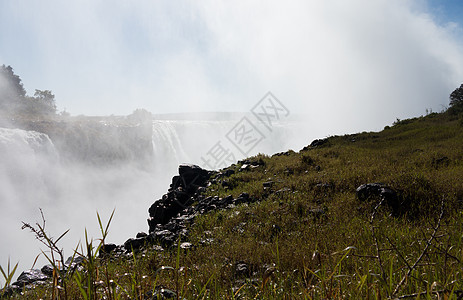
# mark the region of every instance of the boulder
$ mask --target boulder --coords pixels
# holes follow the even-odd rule
[[[117,245],[113,244],[103,244],[99,250],[99,254],[100,256],[104,256],[108,254],[109,254],[117,249]],[[138,235],[137,236],[138,238]]]
[[[210,177],[210,172],[196,165],[187,164],[183,164],[179,166],[179,177],[174,177],[171,186],[172,189],[176,189],[177,187],[181,187],[185,189],[190,193],[192,189],[194,193],[198,187],[204,187]]]
[[[248,193],[243,193],[241,194],[232,202],[236,205],[244,203],[250,203],[251,201],[251,200]]]
[[[204,190],[212,173],[195,165],[183,164],[179,166],[179,175],[173,177],[168,193],[164,195],[161,199],[152,204],[148,211],[149,211],[150,219],[148,219],[149,229],[150,234],[154,231],[157,224],[165,225],[182,211],[189,207],[194,201],[193,197]]]
[[[124,243],[124,247],[127,253],[128,252],[137,251],[141,249],[145,244],[147,241],[148,237],[141,237],[139,238],[130,238]]]
[[[85,260],[85,257],[79,255],[72,257],[68,257],[68,258],[65,263],[65,267],[66,269],[69,268],[74,269],[82,265],[82,264]]]
[[[301,151],[307,151],[311,149],[323,146],[328,144],[328,138],[324,138],[326,139],[316,139],[312,141],[310,145],[304,147]]]
[[[49,277],[52,277],[53,275],[53,271],[54,269],[52,265],[50,264],[48,264],[46,265],[41,268],[41,272]]]
[[[321,146],[327,143],[328,140],[326,139],[316,139],[311,142],[310,147],[314,147],[313,148]]]
[[[400,214],[400,203],[399,198],[396,191],[392,189],[381,183],[367,183],[369,184],[364,184],[360,186],[356,190],[357,198],[361,201],[373,200],[377,200],[384,201],[387,206],[392,209],[392,215],[396,216]]]
[[[40,281],[44,281],[48,279],[49,277],[40,270],[36,269],[31,269],[25,271],[21,273],[17,280],[13,285],[21,287],[24,286],[29,285],[35,282]]]

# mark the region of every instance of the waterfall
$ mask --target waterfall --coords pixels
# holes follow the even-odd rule
[[[275,122],[271,131],[257,121],[253,119],[245,114],[240,114],[233,117],[222,120],[215,119],[209,120],[174,119],[166,120],[157,120],[153,121],[153,139],[154,165],[165,167],[168,165],[176,168],[179,163],[191,163],[199,165],[205,168],[210,168],[205,163],[208,153],[213,147],[219,143],[228,153],[233,154],[235,161],[229,161],[228,164],[220,165],[222,167],[229,165],[237,160],[260,153],[271,154],[278,152],[285,151],[292,147],[297,151],[307,144],[307,139],[302,134],[303,123],[297,121],[287,122]],[[255,129],[261,133],[262,138],[252,148],[244,149],[233,140],[234,134],[233,130],[245,115]]]
[[[182,142],[179,136],[178,128],[176,128],[176,121],[168,120],[163,121],[153,121],[153,125],[152,140],[154,156],[155,161],[163,161],[172,162],[178,163],[184,160],[190,160],[189,156],[184,150]]]
[[[12,129],[0,128],[0,176],[2,184],[0,191],[0,198],[2,201],[2,207],[5,203],[23,201],[21,202],[33,203],[34,199],[44,191],[52,190],[54,185],[53,180],[53,176],[56,166],[59,161],[59,155],[49,137],[45,134],[33,131],[28,131],[17,129]]]

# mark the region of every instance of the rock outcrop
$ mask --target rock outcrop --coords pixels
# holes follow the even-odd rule
[[[186,249],[194,248],[196,246],[186,241],[188,238],[188,229],[197,216],[214,210],[231,208],[243,203],[249,203],[257,201],[246,193],[242,193],[238,197],[234,198],[230,195],[226,197],[222,198],[215,196],[204,197],[203,193],[211,182],[216,180],[210,177],[225,178],[234,173],[226,170],[221,173],[205,170],[195,165],[188,165],[184,164],[179,166],[179,175],[174,176],[168,192],[160,199],[151,205],[148,211],[150,216],[148,220],[149,228],[149,234],[140,234],[135,238],[128,239],[124,244],[123,249],[127,252],[140,249],[147,244],[155,244],[164,248],[172,246],[181,236],[183,242],[180,247]],[[120,247],[112,247],[111,250],[117,250],[121,251]]]
[[[206,186],[209,179],[213,172],[205,170],[195,165],[179,165],[179,175],[173,177],[168,193],[164,195],[148,209],[150,218],[148,221],[150,234],[155,231],[156,225],[165,225],[174,217],[193,203],[198,197]]]

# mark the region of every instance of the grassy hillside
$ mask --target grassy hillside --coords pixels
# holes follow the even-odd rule
[[[388,298],[411,299],[461,299],[463,295],[463,234],[463,117],[442,113],[398,122],[380,132],[331,137],[298,152],[290,151],[273,156],[257,155],[230,167],[227,176],[217,174],[206,191],[206,195],[224,197],[231,195],[235,197],[246,191],[255,202],[212,211],[196,218],[188,238],[193,247],[185,249],[176,246],[162,251],[159,246],[147,245],[143,251],[107,258],[88,259],[83,268],[58,287],[49,283],[23,293],[31,299],[50,298],[53,291],[68,299],[81,298],[96,291],[95,298],[120,299],[148,299],[170,295],[175,298],[198,299],[380,299]],[[362,202],[356,195],[356,188],[365,183],[381,183],[395,192],[399,206],[394,208],[379,196],[372,196]]]

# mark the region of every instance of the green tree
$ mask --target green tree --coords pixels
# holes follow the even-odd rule
[[[128,115],[127,118],[130,121],[134,123],[149,124],[151,124],[153,119],[152,113],[148,111],[145,109],[136,109],[136,110],[131,113],[133,114]]]
[[[17,111],[21,106],[22,108],[26,96],[26,92],[21,81],[21,79],[18,75],[14,74],[13,68],[10,66],[1,65],[0,70],[0,109],[4,111]]]
[[[18,75],[14,74],[13,68],[10,66],[1,65],[3,66],[0,69],[0,74],[2,75],[9,85],[10,90],[17,96],[20,97],[25,97],[26,93],[26,92],[23,86],[21,79]]]
[[[459,88],[455,89],[450,95],[450,106],[461,105],[463,104],[463,83]]]
[[[38,105],[39,107],[39,112],[48,113],[56,113],[56,109],[55,95],[49,90],[40,90],[36,89],[34,95],[34,99]]]
[[[457,114],[461,112],[463,112],[463,84],[461,84],[460,87],[455,89],[450,95],[450,105],[449,112],[453,114]]]

